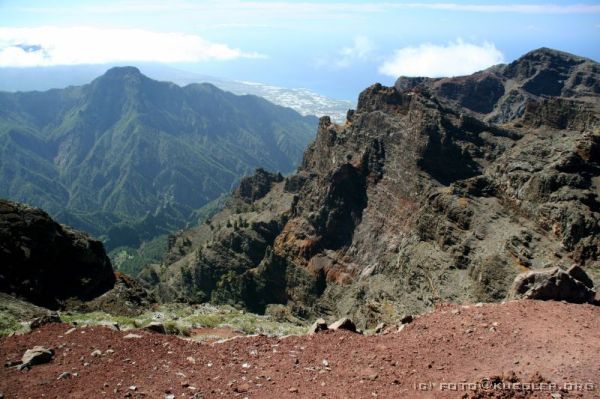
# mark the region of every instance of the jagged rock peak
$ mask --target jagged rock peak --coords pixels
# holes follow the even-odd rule
[[[497,65],[471,75],[449,78],[399,77],[394,86],[398,92],[426,92],[434,96],[447,105],[475,115],[487,121],[498,123],[506,123],[522,117],[529,103],[542,101],[549,97],[559,97],[580,102],[585,102],[597,105],[597,99],[600,94],[600,65],[593,60],[546,48],[542,48],[530,52],[509,64]]]
[[[234,194],[237,197],[247,202],[253,202],[265,196],[269,191],[271,189],[272,183],[283,181],[283,176],[279,173],[270,173],[261,168],[257,168],[254,175],[243,178],[240,183]]]
[[[546,61],[553,62],[563,62],[580,63],[589,61],[594,62],[593,60],[566,52],[561,51],[545,47],[543,47],[531,51],[525,54],[512,63],[516,63],[526,61],[535,61],[542,62]]]

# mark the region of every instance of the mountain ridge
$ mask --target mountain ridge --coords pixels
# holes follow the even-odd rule
[[[264,98],[278,105],[292,108],[303,116],[314,115],[319,116],[330,115],[337,121],[342,121],[348,109],[355,105],[351,102],[346,100],[336,99],[321,95],[309,89],[297,88],[287,88],[264,83],[241,81],[233,81],[222,78],[185,71],[159,64],[147,63],[138,63],[139,68],[150,78],[160,81],[173,82],[182,87],[194,83],[204,82],[212,84],[223,90],[239,95],[251,94]],[[77,66],[66,66],[23,68],[0,68],[0,90],[13,92],[18,91],[37,91],[85,84],[104,72],[114,66],[96,65],[81,65]]]
[[[333,124],[330,118],[321,117],[316,140],[307,148],[299,171],[280,182],[271,182],[271,191],[249,204],[235,195],[231,204],[203,225],[172,237],[165,264],[148,267],[140,276],[156,284],[155,291],[165,300],[225,302],[267,314],[281,304],[296,317],[349,316],[366,328],[382,321],[396,323],[402,314],[423,312],[439,302],[502,301],[517,273],[554,266],[568,268],[573,263],[583,266],[597,284],[600,277],[598,254],[600,231],[600,117],[597,84],[585,85],[560,97],[527,92],[527,83],[544,71],[556,72],[568,61],[530,64],[531,54],[510,64],[535,72],[519,81],[516,89],[497,97],[485,110],[471,110],[464,101],[490,91],[484,79],[489,78],[493,88],[509,80],[495,68],[466,77],[435,79],[400,79],[394,88],[375,84],[360,93],[357,109],[348,113],[345,124]],[[585,68],[566,68],[569,79],[596,82],[597,63],[584,60]],[[451,84],[453,91],[442,90],[443,84]]]
[[[0,116],[0,143],[3,155],[0,167],[0,180],[6,183],[0,195],[42,207],[54,215],[69,214],[68,221],[78,227],[100,225],[92,234],[107,234],[113,224],[130,223],[167,208],[172,209],[163,222],[162,233],[184,226],[192,212],[231,189],[237,179],[254,169],[263,166],[286,173],[292,171],[304,147],[311,137],[315,119],[301,116],[292,110],[279,107],[255,96],[235,96],[208,84],[192,85],[182,88],[174,84],[155,81],[144,76],[136,67],[112,68],[88,85],[44,92],[16,93],[0,93],[0,103],[4,106]],[[116,246],[120,238],[109,235],[109,246]]]

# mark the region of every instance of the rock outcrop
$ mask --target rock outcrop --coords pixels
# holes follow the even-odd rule
[[[254,175],[243,178],[240,183],[234,194],[246,202],[251,203],[265,196],[270,190],[273,183],[283,181],[283,176],[279,173],[270,173],[261,168],[257,168]]]
[[[140,314],[149,309],[151,305],[156,303],[154,296],[149,293],[142,281],[119,272],[114,273],[116,280],[112,289],[103,294],[98,297],[88,301],[70,301],[69,307],[75,310],[83,312],[104,311],[114,315],[135,316]]]
[[[59,308],[69,299],[90,300],[111,289],[116,281],[111,264],[100,241],[93,240],[89,236],[54,222],[44,211],[9,201],[0,199],[0,291],[25,299],[37,305],[49,308]]]
[[[270,182],[271,190],[253,202],[234,197],[228,207],[198,228],[180,234],[191,243],[188,250],[158,272],[156,293],[168,299],[233,303],[258,312],[269,311],[269,304],[285,304],[296,316],[304,318],[350,316],[360,328],[376,326],[380,321],[395,325],[404,314],[419,313],[439,302],[503,301],[517,274],[553,266],[565,267],[578,262],[596,284],[600,279],[600,101],[597,62],[547,49],[539,49],[510,64],[497,66],[470,76],[444,79],[401,78],[393,88],[376,84],[361,92],[356,110],[348,113],[346,124],[336,125],[327,117],[321,118],[315,142],[306,151],[299,171],[281,182]]]
[[[593,287],[593,282],[579,266],[575,265],[566,271],[559,268],[554,268],[532,271],[520,274],[516,278],[507,296],[510,299],[556,300],[577,303],[594,303],[596,293]]]

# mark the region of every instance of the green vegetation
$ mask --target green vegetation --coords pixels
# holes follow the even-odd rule
[[[259,333],[278,336],[289,335],[300,335],[306,332],[307,326],[300,324],[276,320],[272,317],[249,313],[229,306],[199,305],[192,306],[180,304],[167,304],[159,306],[153,311],[134,317],[117,316],[102,312],[80,313],[65,312],[61,314],[62,321],[84,325],[98,325],[110,323],[117,323],[121,329],[140,328],[154,321],[161,321],[169,333],[181,335],[192,335],[192,330],[196,328],[229,328],[235,331],[240,331],[246,334],[254,334]]]
[[[133,276],[137,276],[140,271],[146,266],[150,264],[160,264],[163,260],[164,255],[167,251],[168,243],[168,238],[165,234],[147,242],[143,242],[139,248],[121,247],[112,250],[109,255],[111,259],[114,268],[123,273]]]
[[[0,93],[0,196],[43,208],[59,221],[102,238],[109,250],[121,247],[137,248],[140,244],[202,220],[212,210],[201,208],[232,188],[241,177],[260,167],[285,173],[295,169],[304,149],[315,133],[317,121],[315,117],[304,117],[292,110],[275,105],[255,96],[236,96],[208,84],[195,84],[182,87],[149,79],[132,67],[112,69],[88,85],[44,92]]]
[[[13,297],[7,294],[0,293],[0,336],[7,335],[14,332],[16,333],[28,331],[28,329],[25,325],[21,323],[43,315],[47,313],[47,310],[36,306],[32,304]]]
[[[0,311],[0,336],[7,335],[14,332],[19,332],[25,330],[24,326],[20,323],[18,319],[11,314]]]

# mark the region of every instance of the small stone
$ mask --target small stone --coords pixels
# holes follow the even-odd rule
[[[411,323],[414,319],[415,318],[411,315],[406,315],[399,321],[403,324],[407,324]]]
[[[164,399],[175,399],[175,395],[173,394],[165,394]]]
[[[114,331],[120,331],[120,327],[118,323],[110,322],[103,322],[97,325],[110,329]]]
[[[102,354],[103,353],[99,350],[97,349],[92,352],[91,351],[91,356],[94,357],[100,357]]]
[[[294,393],[298,393],[299,389],[298,391],[298,388],[294,387],[290,387],[292,388],[289,388],[289,392]]]
[[[190,356],[186,358],[187,361],[193,364],[197,363],[196,362],[194,357]]]
[[[136,391],[137,390],[137,386],[133,385],[130,385],[128,389],[132,391]]]
[[[73,375],[69,372],[62,372],[57,378],[57,380],[67,379],[71,377]]]
[[[248,363],[243,363],[241,367],[247,369],[251,367],[252,366]]]
[[[249,391],[251,387],[250,386],[248,383],[243,383],[239,385],[233,390],[240,393],[244,393]]]
[[[142,336],[138,334],[135,334],[131,333],[126,335],[122,338],[127,339],[137,339],[142,338]]]
[[[325,359],[321,361],[323,362],[322,363],[324,367],[329,367],[329,362]]]

